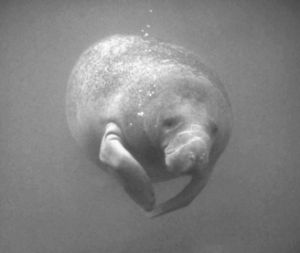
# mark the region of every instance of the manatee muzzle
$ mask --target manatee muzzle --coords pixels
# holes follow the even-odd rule
[[[200,169],[207,166],[209,159],[209,155],[211,144],[210,136],[209,135],[202,126],[193,124],[190,128],[184,130],[176,134],[174,138],[169,142],[164,151],[165,153],[165,161],[167,168],[167,170],[175,174],[179,174],[186,173],[192,170],[196,169]]]

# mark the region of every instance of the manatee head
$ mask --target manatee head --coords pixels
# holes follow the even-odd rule
[[[165,89],[151,101],[147,107],[146,112],[147,117],[144,123],[146,132],[150,140],[155,146],[159,146],[164,155],[165,165],[167,170],[174,175],[187,174],[196,171],[203,172],[212,167],[227,144],[230,133],[231,113],[230,106],[227,99],[218,87],[214,87],[208,79],[204,78],[181,78],[174,78],[163,80]]]

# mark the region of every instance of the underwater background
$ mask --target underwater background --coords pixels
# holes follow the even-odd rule
[[[0,2],[0,252],[7,253],[65,253],[124,252],[191,253],[296,253],[300,252],[300,28],[300,2],[279,0],[208,0],[140,1],[136,0],[46,1],[39,0],[23,1],[10,0]],[[82,51],[95,42],[111,34],[135,34],[147,37],[154,37],[183,46],[199,55],[202,61],[217,73],[226,87],[232,104],[234,117],[232,137],[226,150],[218,162],[207,186],[192,204],[185,209],[154,219],[149,219],[126,195],[116,181],[86,159],[69,133],[65,115],[65,91],[70,72]],[[157,195],[171,195],[185,184],[184,179],[157,185]]]

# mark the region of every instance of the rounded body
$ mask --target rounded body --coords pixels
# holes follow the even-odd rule
[[[178,137],[175,142],[171,137],[193,125],[201,125],[206,126],[214,137],[211,144],[208,162],[211,168],[224,149],[230,136],[232,116],[230,104],[224,88],[218,78],[202,64],[194,54],[178,46],[153,40],[146,40],[137,36],[124,36],[116,35],[103,40],[92,46],[81,55],[71,74],[68,85],[66,101],[66,110],[69,127],[73,136],[83,148],[94,162],[99,163],[98,153],[105,126],[109,122],[114,122],[121,128],[123,144],[139,162],[152,180],[159,181],[178,176],[174,171],[170,172],[165,164],[172,161],[172,157],[166,162],[165,155],[167,146],[171,149],[178,141]]]

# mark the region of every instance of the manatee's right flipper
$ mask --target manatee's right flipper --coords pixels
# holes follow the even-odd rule
[[[134,201],[146,211],[150,211],[153,209],[155,202],[155,198],[153,188],[150,180],[147,174],[143,168],[139,163],[128,151],[122,144],[122,134],[120,128],[114,123],[108,123],[102,141],[100,149],[99,157],[101,161],[110,167],[120,180],[125,190]]]

